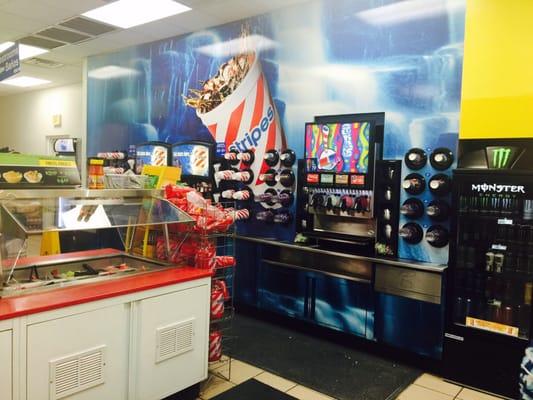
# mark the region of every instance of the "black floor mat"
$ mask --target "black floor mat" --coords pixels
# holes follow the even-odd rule
[[[251,379],[215,397],[211,400],[295,400],[295,398],[262,383],[254,379]]]
[[[238,313],[234,320],[232,334],[235,338],[231,347],[232,354],[236,358],[338,399],[345,400],[378,400],[393,399],[420,375],[421,371],[406,365],[348,346],[342,345],[273,323],[243,315]]]

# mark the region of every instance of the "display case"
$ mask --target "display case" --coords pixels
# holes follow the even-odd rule
[[[0,192],[0,241],[1,257],[0,280],[3,284],[0,288],[0,297],[6,297],[62,287],[96,282],[176,267],[176,263],[170,264],[166,262],[133,255],[137,230],[149,228],[160,231],[165,239],[165,253],[169,254],[168,224],[194,224],[194,219],[165,199],[161,191],[141,190],[95,190],[69,189],[67,190],[17,190]],[[40,236],[44,240],[64,232],[85,231],[94,232],[105,229],[115,231],[123,246],[111,255],[95,251],[78,252],[54,257],[27,257],[29,237]]]

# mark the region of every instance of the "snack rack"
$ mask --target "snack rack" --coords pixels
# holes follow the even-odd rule
[[[221,358],[217,361],[213,361],[209,362],[209,374],[229,381],[231,377],[232,349],[232,324],[235,312],[234,305],[235,261],[235,224],[233,224],[227,232],[223,233],[207,235],[207,240],[214,240],[216,251],[216,260],[224,259],[226,262],[216,262],[213,276],[212,277],[212,286],[211,305],[212,309],[210,325],[210,338],[215,337],[219,334],[221,335],[220,343],[222,347],[221,352]],[[224,298],[223,312],[220,318],[215,317],[213,307],[216,307],[217,295],[219,299],[222,294]],[[222,202],[224,208],[231,208],[235,209],[235,202]],[[215,350],[216,343],[212,348],[210,339],[210,361],[211,359],[211,350]],[[222,286],[218,282],[223,282]]]
[[[196,224],[190,228],[178,225],[169,225],[169,245],[165,245],[165,238],[161,234],[156,241],[156,258],[165,259],[173,264],[194,266],[203,269],[208,269],[213,272],[211,290],[209,350],[209,370],[211,378],[215,376],[227,380],[231,379],[231,331],[234,314],[233,296],[235,265],[235,222],[240,213],[236,210],[234,201],[215,203],[206,200],[197,192],[192,189],[175,186],[167,189],[167,199],[179,207],[190,212],[192,217],[196,220]],[[166,247],[170,249],[167,256]]]

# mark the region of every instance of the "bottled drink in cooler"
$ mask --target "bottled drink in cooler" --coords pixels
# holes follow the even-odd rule
[[[523,304],[520,305],[519,309],[518,322],[520,336],[529,337],[530,332],[532,299],[533,297],[533,283],[527,282],[524,286]]]
[[[424,206],[421,200],[415,198],[411,198],[406,200],[403,204],[400,209],[401,214],[409,218],[414,219],[422,217],[424,210]]]

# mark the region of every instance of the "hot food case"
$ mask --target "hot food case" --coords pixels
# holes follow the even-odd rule
[[[81,284],[92,283],[176,267],[167,263],[133,255],[137,237],[145,237],[149,233],[163,236],[168,246],[168,224],[194,224],[193,219],[181,210],[163,198],[160,191],[132,190],[96,190],[68,189],[64,190],[17,190],[1,192],[0,199],[1,233],[0,241],[1,249],[1,258],[0,279],[3,284],[0,290],[1,298]],[[81,231],[92,232],[104,229],[115,231],[122,244],[122,248],[106,254],[95,251],[79,252],[63,254],[59,257],[27,257],[28,245],[32,236],[41,236],[45,241],[55,234],[75,233]]]

